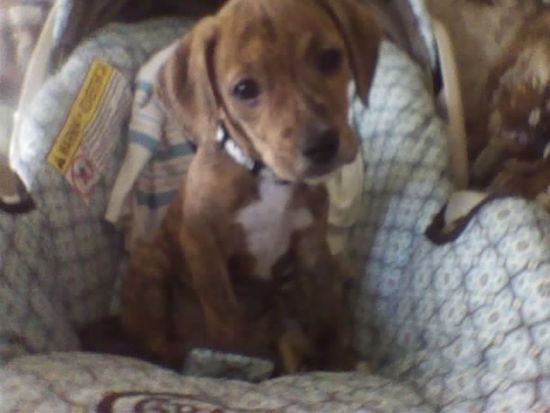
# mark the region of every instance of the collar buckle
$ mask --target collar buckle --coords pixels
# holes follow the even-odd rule
[[[216,140],[222,149],[238,164],[244,167],[254,174],[258,174],[264,166],[262,162],[253,159],[245,153],[242,149],[230,136],[223,122],[221,121],[217,131]]]

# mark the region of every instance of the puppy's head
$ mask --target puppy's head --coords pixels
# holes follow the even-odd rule
[[[378,55],[380,33],[368,11],[355,0],[232,0],[214,17],[203,19],[181,42],[174,55],[161,72],[159,80],[159,92],[164,104],[197,143],[213,138],[219,121],[223,120],[232,137],[253,157],[263,162],[281,178],[290,181],[299,181],[322,176],[353,160],[357,154],[358,142],[348,124],[349,91],[353,88],[363,100],[367,101]]]

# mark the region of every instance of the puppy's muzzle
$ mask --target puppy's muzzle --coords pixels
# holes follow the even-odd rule
[[[340,137],[338,131],[334,128],[326,128],[320,131],[308,134],[305,139],[302,140],[300,148],[303,156],[315,167],[332,163],[337,156],[339,148]]]

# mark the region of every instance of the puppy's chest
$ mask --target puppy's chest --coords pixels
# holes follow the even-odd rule
[[[259,189],[259,199],[253,201],[239,210],[236,219],[244,231],[247,253],[251,255],[255,260],[254,276],[266,280],[270,278],[273,265],[289,250],[292,236],[295,232],[309,227],[313,222],[313,217],[310,211],[305,207],[296,207],[293,202],[294,190],[292,186],[279,184],[266,179],[261,181]]]

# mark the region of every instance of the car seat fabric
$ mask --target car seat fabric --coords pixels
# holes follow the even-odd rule
[[[117,146],[87,206],[63,177],[44,161],[60,131],[92,60],[98,57],[112,64],[128,81],[128,95],[131,91],[133,75],[141,61],[165,42],[168,37],[175,39],[189,23],[180,20],[170,19],[145,23],[141,26],[113,26],[104,30],[103,34],[84,43],[74,54],[61,71],[52,78],[37,95],[24,119],[20,139],[13,143],[16,149],[11,160],[12,165],[24,182],[36,203],[36,209],[31,213],[15,217],[4,214],[0,217],[1,237],[0,241],[1,305],[0,341],[6,358],[22,352],[33,353],[79,348],[73,328],[108,313],[112,290],[124,252],[121,236],[102,219],[108,195],[122,155],[124,144],[120,137],[130,110],[130,99],[118,106],[119,129],[112,137],[118,141]]]
[[[122,234],[103,221],[107,199],[124,153],[125,122],[130,112],[130,101],[120,104],[120,141],[87,206],[45,160],[94,57],[109,61],[128,81],[129,93],[136,71],[154,51],[171,42],[189,26],[189,22],[171,19],[126,26],[111,26],[81,46],[57,75],[39,92],[25,120],[13,164],[28,187],[38,207],[34,212],[16,217],[0,214],[0,363],[0,394],[5,397],[0,410],[15,406],[50,409],[72,406],[96,406],[111,394],[135,391],[155,395],[170,393],[178,404],[184,398],[237,410],[246,410],[246,403],[306,411],[350,411],[375,407],[382,411],[499,411],[504,408],[519,412],[548,408],[550,336],[548,216],[534,204],[514,199],[496,201],[482,208],[457,241],[438,247],[426,239],[423,232],[451,192],[445,124],[437,117],[425,75],[407,56],[390,43],[384,42],[368,109],[355,100],[351,119],[361,138],[365,165],[364,207],[352,235],[351,256],[361,275],[350,292],[350,303],[356,329],[355,344],[363,355],[384,361],[384,367],[375,371],[383,377],[364,374],[313,374],[282,378],[257,385],[229,381],[185,378],[150,365],[118,357],[63,352],[79,349],[74,327],[107,314],[124,256]]]

